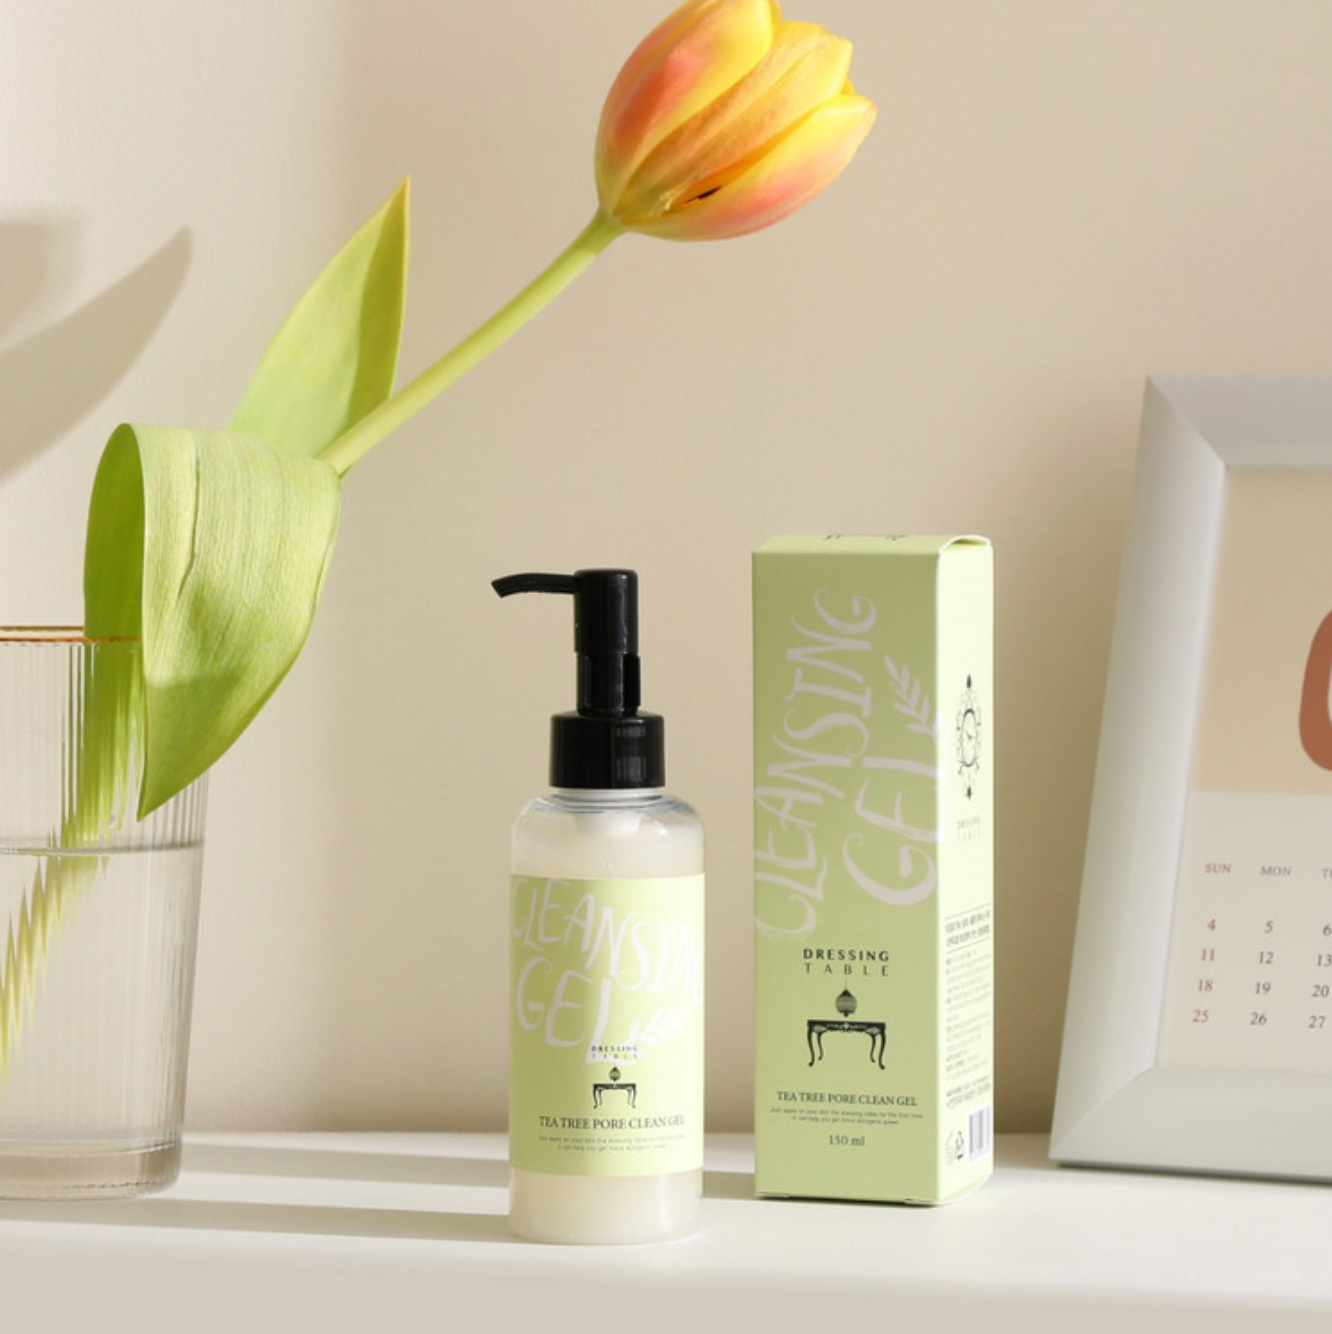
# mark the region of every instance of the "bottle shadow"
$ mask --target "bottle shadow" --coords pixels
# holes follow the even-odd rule
[[[51,1201],[0,1201],[0,1223],[96,1226],[114,1228],[157,1229],[508,1244],[525,1244],[509,1230],[505,1211],[482,1213],[446,1209],[444,1194],[449,1189],[482,1189],[502,1195],[508,1186],[508,1165],[505,1159],[275,1146],[190,1142],[184,1147],[181,1180],[166,1193],[126,1199]],[[269,1200],[191,1198],[191,1192],[211,1193],[199,1178],[216,1177],[314,1181],[337,1184],[377,1183],[440,1188],[439,1200],[424,1196],[424,1208],[367,1207],[363,1204],[273,1202]],[[752,1200],[754,1175],[748,1171],[708,1170],[703,1181],[705,1199]]]
[[[117,1200],[65,1202],[5,1202],[0,1205],[0,1221],[14,1223],[340,1237],[404,1240],[517,1243],[503,1215],[473,1214],[426,1209],[414,1210],[332,1205],[309,1205],[243,1201],[200,1201],[172,1196]]]
[[[163,246],[111,286],[67,316],[16,343],[0,349],[0,417],[5,423],[0,439],[0,480],[16,471],[62,437],[95,409],[136,363],[165,318],[183,287],[191,262],[192,241],[188,229],[182,228]],[[45,287],[58,281],[56,253],[65,248],[64,224],[0,222],[0,271],[17,276],[0,301],[0,331],[13,324],[25,308],[36,305]]]
[[[226,1232],[511,1244],[519,1240],[509,1231],[504,1213],[474,1213],[446,1209],[442,1195],[447,1188],[484,1188],[502,1191],[507,1185],[507,1165],[500,1161],[460,1157],[194,1143],[185,1145],[181,1179],[164,1194],[123,1199],[54,1201],[0,1201],[0,1222]],[[370,1207],[359,1203],[292,1203],[258,1199],[223,1200],[193,1197],[212,1193],[201,1178],[220,1176],[334,1182],[333,1195],[338,1183],[392,1183],[441,1188],[441,1201],[423,1197],[423,1208]]]
[[[505,1189],[509,1180],[507,1163],[499,1159],[437,1156],[421,1153],[384,1153],[347,1150],[189,1142],[183,1147],[182,1173],[271,1177]]]

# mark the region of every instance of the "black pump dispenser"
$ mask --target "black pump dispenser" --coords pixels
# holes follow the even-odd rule
[[[585,569],[571,575],[527,573],[496,579],[492,586],[501,597],[528,592],[571,594],[574,607],[574,646],[577,657],[577,710],[551,717],[550,781],[554,787],[570,789],[634,789],[662,787],[664,783],[664,720],[658,715],[640,712],[640,662],[638,654],[637,574],[626,569]]]

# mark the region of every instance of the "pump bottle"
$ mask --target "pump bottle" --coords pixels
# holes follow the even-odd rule
[[[577,709],[551,718],[550,792],[524,806],[513,827],[511,852],[510,1227],[522,1237],[545,1242],[604,1244],[661,1241],[695,1230],[702,1192],[704,839],[701,824],[692,808],[664,791],[664,725],[661,717],[640,711],[636,573],[627,569],[587,569],[571,575],[521,574],[494,581],[500,597],[529,592],[572,595],[577,676]]]

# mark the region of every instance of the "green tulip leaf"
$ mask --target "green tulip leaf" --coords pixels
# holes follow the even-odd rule
[[[144,766],[140,819],[206,771],[236,740],[290,669],[308,635],[330,559],[339,519],[340,479],[331,466],[234,433],[122,425],[109,440],[94,484],[86,546],[85,607],[89,634],[143,634]]]
[[[380,210],[360,228],[331,261],[290,312],[265,353],[229,429],[239,434],[261,439],[299,455],[315,456],[385,399],[392,389],[401,335],[408,245],[408,184],[405,180]]]
[[[286,675],[308,636],[336,536],[340,502],[339,475],[316,456],[391,394],[401,332],[408,237],[407,182],[350,238],[292,309],[266,351],[228,432],[123,425],[109,439],[94,483],[85,554],[85,623],[88,634],[142,637],[142,682],[103,682],[105,727],[95,719],[85,721],[85,772],[92,776],[122,772],[141,743],[143,755],[140,818],[204,773],[236,740]],[[86,817],[97,821],[107,805],[108,782],[98,779],[81,795]],[[141,725],[126,726],[123,701],[141,699]]]

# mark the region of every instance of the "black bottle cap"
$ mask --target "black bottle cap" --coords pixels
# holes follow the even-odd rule
[[[529,592],[571,594],[574,608],[574,646],[577,657],[576,711],[555,715],[551,721],[550,781],[554,787],[577,789],[654,788],[664,785],[664,722],[659,715],[640,712],[640,662],[638,654],[637,574],[625,569],[587,569],[568,575],[531,573],[508,576],[492,582],[500,597]]]

